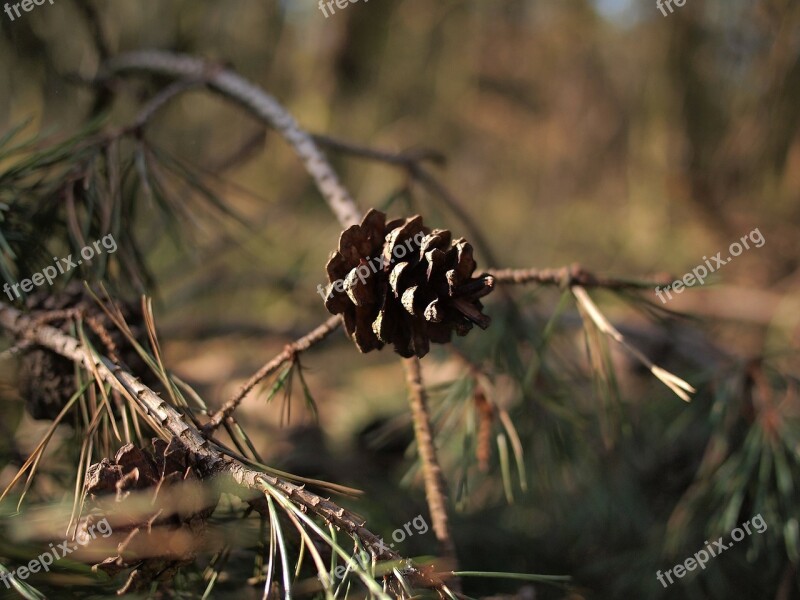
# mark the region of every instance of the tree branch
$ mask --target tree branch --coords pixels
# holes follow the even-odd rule
[[[300,157],[320,192],[344,229],[361,221],[360,210],[311,136],[300,126],[292,115],[272,96],[231,69],[193,56],[152,50],[127,53],[113,58],[104,64],[101,75],[101,80],[111,75],[132,72],[158,73],[183,79],[205,81],[211,89],[237,102],[279,132]]]
[[[228,485],[231,492],[250,502],[257,511],[269,515],[265,496],[265,483],[281,491],[290,501],[361,540],[375,555],[378,560],[402,560],[401,556],[385,547],[380,538],[365,527],[365,521],[338,505],[307,490],[301,486],[250,468],[226,455],[222,449],[212,444],[172,406],[119,365],[104,357],[92,354],[76,339],[53,327],[41,324],[14,308],[0,303],[0,326],[21,339],[35,343],[75,362],[91,373],[95,373],[129,400],[138,410],[146,415],[155,429],[160,430],[167,439],[176,438],[196,457],[200,473],[206,478],[215,478]],[[414,568],[413,577],[418,583],[441,590],[444,584],[433,573]]]
[[[411,409],[418,452],[421,463],[427,501],[434,531],[444,557],[453,562],[449,570],[458,571],[456,550],[449,528],[447,505],[447,486],[437,457],[426,392],[422,382],[421,365],[417,357],[404,359],[409,391],[409,403]],[[452,587],[458,591],[460,587],[458,581],[454,579]]]
[[[255,386],[273,373],[284,364],[292,359],[298,354],[308,349],[317,343],[325,339],[342,324],[341,317],[337,315],[332,317],[301,338],[287,345],[281,353],[276,356],[262,367],[238,390],[236,394],[225,403],[221,409],[211,416],[210,420],[204,427],[204,433],[211,434],[233,413],[246,396]]]

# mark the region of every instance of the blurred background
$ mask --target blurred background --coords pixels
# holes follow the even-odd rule
[[[63,140],[102,112],[104,128],[124,127],[168,81],[156,76],[127,76],[112,83],[106,100],[90,83],[105,56],[152,47],[197,55],[232,67],[279,99],[308,131],[384,151],[435,149],[446,160],[427,168],[458,202],[458,211],[401,168],[328,150],[329,158],[363,210],[378,206],[394,217],[422,213],[427,225],[446,228],[475,242],[479,267],[546,268],[578,263],[594,273],[632,279],[677,278],[757,228],[767,242],[742,253],[707,281],[663,305],[649,289],[629,298],[603,291],[591,294],[610,320],[649,358],[692,383],[699,391],[687,406],[616,345],[606,347],[609,370],[591,360],[594,343],[575,306],[558,291],[531,286],[509,289],[514,306],[494,294],[487,303],[494,325],[423,360],[454,507],[453,526],[462,570],[571,575],[569,586],[480,578],[464,583],[467,595],[530,598],[800,598],[798,528],[797,345],[800,340],[800,4],[793,0],[691,0],[664,16],[654,1],[598,0],[373,0],[349,5],[326,17],[312,1],[192,0],[151,3],[54,0],[12,21],[0,12],[0,133],[26,122],[24,133]],[[339,227],[291,149],[274,133],[227,101],[199,88],[172,99],[148,124],[147,140],[202,173],[206,185],[247,223],[246,227],[188,209],[177,236],[144,194],[137,217],[126,226],[142,241],[166,364],[217,408],[283,346],[329,317],[315,289],[326,282],[324,265],[338,241]],[[363,355],[340,332],[301,359],[319,419],[306,409],[297,385],[288,420],[281,389],[268,404],[271,383],[245,401],[238,413],[259,451],[277,468],[365,489],[364,499],[344,501],[385,536],[427,509],[415,462],[402,366],[390,349]],[[4,488],[49,425],[31,418],[15,385],[16,363],[4,360],[0,483]],[[769,526],[666,589],[655,577],[760,512]],[[246,586],[255,529],[242,537],[237,556],[246,564],[222,578],[211,597],[260,597],[259,588]],[[510,415],[521,441],[519,453],[506,423],[490,419],[488,456],[480,457],[479,384]],[[83,572],[30,582],[61,597],[101,595],[109,591]],[[75,485],[44,477],[33,504],[68,499]],[[404,541],[402,553],[413,556],[437,552],[430,532]],[[181,593],[192,598],[204,588],[188,578]],[[41,468],[70,470],[53,455]],[[0,557],[14,558],[9,544],[0,543]],[[68,444],[67,424],[55,436]],[[191,193],[176,185],[178,199]]]

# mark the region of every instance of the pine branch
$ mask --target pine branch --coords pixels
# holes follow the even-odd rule
[[[659,282],[639,281],[599,277],[586,270],[579,265],[575,264],[567,267],[543,269],[489,269],[488,273],[494,277],[496,284],[518,284],[535,283],[543,285],[553,285],[567,287],[578,285],[587,288],[602,288],[614,290],[639,289],[645,289],[670,283],[665,280]]]
[[[361,214],[355,202],[314,140],[297,122],[293,116],[272,96],[231,69],[209,61],[187,55],[152,50],[127,53],[113,58],[104,64],[101,74],[102,78],[117,74],[132,72],[156,73],[188,80],[202,80],[213,90],[239,103],[260,119],[278,131],[293,148],[303,162],[307,171],[313,178],[320,192],[343,227],[347,228],[360,222]]]
[[[48,349],[80,365],[89,372],[95,373],[105,382],[128,399],[136,408],[149,417],[155,429],[160,429],[166,439],[176,438],[196,457],[198,469],[205,479],[213,478],[226,485],[226,489],[247,501],[260,513],[269,516],[269,510],[266,498],[267,485],[277,489],[297,506],[314,514],[362,541],[375,555],[378,560],[402,561],[401,556],[385,547],[381,539],[365,527],[365,522],[352,513],[334,503],[292,483],[250,468],[226,455],[220,448],[210,442],[172,406],[127,371],[107,358],[92,354],[76,339],[56,328],[42,324],[11,306],[0,304],[0,326],[21,340],[26,340]],[[411,574],[418,584],[441,590],[446,588],[434,573],[414,567]]]
[[[337,315],[329,319],[301,338],[287,345],[281,353],[276,356],[255,373],[219,411],[212,415],[210,420],[204,427],[204,433],[211,434],[234,412],[246,396],[255,386],[273,373],[288,361],[293,360],[296,355],[308,349],[325,339],[342,324],[341,318]]]
[[[171,100],[181,94],[205,85],[205,81],[198,79],[181,79],[174,82],[160,91],[147,102],[140,110],[131,125],[125,129],[140,135],[144,129],[149,123],[157,112]]]

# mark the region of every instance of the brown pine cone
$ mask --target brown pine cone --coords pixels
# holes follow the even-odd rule
[[[75,366],[73,362],[47,349],[33,345],[22,354],[19,373],[18,386],[30,415],[36,420],[52,420],[56,418],[76,390],[75,377]],[[158,381],[136,351],[131,346],[125,335],[116,328],[110,319],[91,297],[81,282],[73,281],[68,284],[64,290],[52,294],[45,289],[26,298],[26,305],[34,318],[62,311],[79,310],[85,318],[89,318],[109,336],[104,340],[98,339],[91,327],[84,325],[85,333],[98,349],[105,354],[118,351],[123,362],[137,374],[141,374],[146,383],[156,385]],[[139,341],[146,342],[142,324],[141,308],[135,303],[118,303],[124,318]],[[69,331],[71,319],[63,317],[44,321],[49,325]]]
[[[466,335],[475,323],[484,330],[490,323],[490,318],[481,312],[483,307],[479,299],[492,291],[495,280],[487,274],[472,278],[476,266],[471,245],[462,238],[453,241],[449,230],[425,228],[420,215],[386,222],[386,215],[374,209],[369,211],[360,224],[350,227],[341,234],[338,251],[333,252],[326,267],[330,283],[324,304],[331,314],[343,314],[346,331],[363,353],[391,344],[402,357],[423,356],[429,352],[430,342],[445,343],[450,341],[454,331],[460,336]]]
[[[105,522],[104,537],[113,533],[109,542],[116,543],[116,553],[93,566],[112,576],[123,570],[133,569],[125,585],[119,593],[141,588],[156,580],[169,580],[180,567],[191,563],[206,539],[206,523],[219,501],[219,492],[201,485],[193,465],[192,456],[176,438],[169,442],[154,438],[152,454],[129,444],[120,448],[113,461],[106,459],[89,467],[85,484],[90,514],[78,524],[77,538],[88,540],[98,524]]]

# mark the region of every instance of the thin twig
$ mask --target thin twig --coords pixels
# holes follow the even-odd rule
[[[578,265],[574,264],[568,267],[541,269],[491,269],[487,272],[494,277],[496,284],[518,284],[535,283],[543,285],[555,285],[565,287],[573,285],[579,285],[586,288],[604,288],[613,290],[636,289],[645,289],[659,285],[666,285],[664,281],[660,282],[640,281],[598,277]]]
[[[422,381],[421,364],[417,357],[404,359],[409,391],[409,403],[411,409],[418,452],[420,457],[427,501],[431,517],[433,529],[444,557],[454,565],[458,564],[455,546],[450,532],[447,509],[448,497],[446,483],[437,457],[429,409],[427,403],[427,394]],[[456,591],[460,591],[459,581],[454,580],[451,585]],[[457,565],[451,570],[458,570]]]
[[[137,133],[142,131],[157,112],[172,99],[183,93],[205,85],[205,81],[201,79],[181,79],[174,82],[160,91],[147,102],[140,110],[129,129]]]
[[[483,235],[482,230],[466,208],[463,202],[447,187],[443,184],[418,162],[410,166],[409,171],[412,176],[416,180],[431,193],[440,198],[461,221],[466,227],[469,233],[471,241],[480,252],[488,264],[497,264],[498,260],[491,248],[488,241]]]
[[[220,410],[213,414],[210,420],[204,427],[204,432],[211,435],[234,411],[252,389],[258,384],[296,356],[326,338],[341,325],[341,319],[338,315],[332,317],[301,338],[287,345],[284,350],[259,369],[237,392],[234,396],[227,401]]]
[[[484,381],[490,380],[480,366],[473,361],[464,351],[453,346],[454,357],[464,364],[468,371],[473,383],[473,399],[478,419],[478,425],[476,435],[476,457],[479,469],[484,472],[488,472],[491,455],[492,431],[499,409],[486,391]]]
[[[430,149],[413,149],[400,152],[394,152],[372,148],[328,136],[318,134],[313,136],[319,144],[339,152],[404,168],[411,179],[417,182],[430,193],[440,198],[467,228],[471,239],[489,264],[497,264],[496,258],[476,222],[469,213],[462,201],[425,168],[424,162],[431,162],[444,165],[445,157],[440,152]]]
[[[404,167],[408,167],[415,163],[426,161],[441,164],[445,164],[445,156],[437,150],[426,148],[418,148],[397,152],[384,150],[361,145],[323,134],[311,134],[317,143],[333,150],[362,158]]]
[[[231,169],[244,163],[256,155],[259,151],[263,150],[266,144],[266,129],[261,129],[248,137],[239,147],[226,156],[209,163],[207,163],[204,170],[218,176]]]
[[[239,103],[280,133],[300,157],[320,192],[343,227],[347,228],[360,222],[361,214],[355,202],[311,136],[299,125],[295,119],[275,98],[227,67],[188,55],[153,50],[122,54],[106,62],[99,78],[101,82],[106,76],[131,72],[141,72],[158,73],[183,79],[205,81],[211,89]]]

